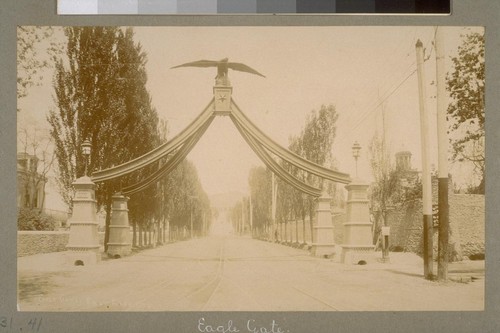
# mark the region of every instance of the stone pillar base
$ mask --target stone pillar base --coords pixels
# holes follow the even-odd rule
[[[374,262],[374,248],[372,242],[372,224],[370,221],[368,204],[369,202],[367,195],[368,184],[359,180],[355,180],[346,186],[348,192],[346,224],[344,222],[344,241],[342,247],[341,262],[347,264],[365,264],[370,262]]]
[[[342,245],[342,250],[341,259],[341,263],[353,265],[359,264],[376,263],[375,253],[372,246]]]
[[[112,214],[109,235],[109,240],[107,244],[107,253],[109,257],[118,258],[129,255],[131,252],[131,247],[130,230],[128,218],[128,206],[127,204],[128,198],[119,193],[115,193],[112,198]]]
[[[334,255],[336,251],[335,250],[335,245],[333,244],[325,244],[313,243],[312,246],[311,251],[313,256],[323,257],[327,256],[329,257]]]
[[[98,248],[94,250],[86,250],[82,251],[68,250],[65,254],[65,259],[66,265],[71,266],[90,266],[99,263],[101,259],[100,249]]]
[[[108,243],[108,247],[107,252],[108,256],[111,257],[116,258],[130,255],[131,251],[131,244],[129,243]]]
[[[69,220],[70,226],[70,233],[68,243],[66,247],[68,251],[66,255],[68,265],[92,265],[100,262],[100,248],[98,232],[98,224],[96,214],[95,185],[89,177],[85,176],[76,180],[73,184],[75,191],[75,196],[73,199],[73,211],[71,219]]]
[[[313,227],[314,231],[314,241],[312,244],[312,255],[320,257],[330,257],[335,253],[334,234],[334,229],[331,210],[330,203],[331,198],[324,192],[318,199],[318,205],[316,211],[316,225]]]

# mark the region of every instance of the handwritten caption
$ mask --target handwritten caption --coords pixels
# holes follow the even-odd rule
[[[35,317],[24,320],[14,320],[13,317],[0,316],[0,333],[3,332],[39,332],[42,325],[42,321],[43,321],[41,317]]]
[[[231,319],[222,324],[207,323],[204,317],[203,317],[198,320],[197,328],[199,332],[204,333],[236,333],[240,332],[261,333],[290,333],[290,331],[283,328],[279,326],[275,320],[265,324],[260,323],[254,319],[247,320],[245,325],[237,326]]]

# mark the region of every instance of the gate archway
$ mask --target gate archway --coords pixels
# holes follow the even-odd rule
[[[331,218],[330,199],[321,190],[302,181],[283,168],[273,157],[273,155],[302,170],[326,180],[347,185],[349,196],[347,204],[348,216],[356,206],[364,212],[348,217],[345,227],[347,241],[352,239],[355,245],[347,245],[346,253],[342,253],[343,259],[350,252],[366,252],[366,248],[371,248],[371,226],[368,215],[368,201],[366,195],[367,184],[353,183],[349,174],[330,169],[310,161],[281,146],[260,130],[243,112],[232,98],[232,88],[227,75],[227,58],[220,62],[203,63],[200,67],[213,66],[217,63],[218,72],[213,89],[214,96],[204,109],[186,128],[171,139],[148,153],[119,165],[107,169],[94,172],[90,178],[84,176],[75,182],[75,198],[82,196],[94,198],[93,184],[118,178],[158,162],[161,159],[171,155],[166,162],[156,171],[137,183],[125,186],[121,192],[113,196],[113,210],[108,247],[108,254],[122,256],[130,253],[130,244],[126,241],[128,234],[127,196],[144,190],[172,171],[190,152],[217,116],[228,116],[249,146],[268,168],[277,176],[298,190],[314,197],[318,198],[317,221],[315,229],[316,240],[313,244],[313,254],[320,256],[329,255],[334,251],[333,226]],[[228,63],[232,65],[245,66],[236,69],[264,76],[245,65],[236,63]],[[74,215],[78,216],[81,208],[83,213],[83,207],[78,206],[79,201],[75,200]],[[73,246],[72,242],[79,238],[70,234],[69,249],[83,248]],[[176,67],[189,66],[201,62],[193,62]],[[356,233],[356,237],[349,236]],[[350,219],[355,219],[351,224]],[[92,248],[96,248],[94,242]]]
[[[175,168],[187,155],[200,139],[216,116],[229,116],[232,121],[242,136],[256,154],[270,170],[283,180],[295,188],[307,194],[317,197],[321,196],[321,189],[308,185],[295,177],[287,171],[271,157],[270,153],[300,169],[324,179],[339,183],[347,184],[352,181],[348,174],[326,168],[303,158],[278,144],[251,122],[236,104],[231,95],[233,88],[229,85],[216,84],[213,89],[215,95],[205,109],[182,131],[174,137],[155,149],[137,158],[114,167],[94,172],[91,177],[92,181],[99,182],[115,179],[148,166],[169,155],[174,153],[160,169],[140,182],[123,188],[122,193],[128,195],[135,193],[154,183]]]

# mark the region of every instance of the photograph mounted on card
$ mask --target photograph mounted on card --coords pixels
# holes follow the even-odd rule
[[[328,311],[484,311],[485,273],[484,27],[453,26],[316,26],[260,27],[30,26],[18,26],[17,173],[18,230],[17,257],[18,306],[20,311]],[[258,322],[231,325],[257,327]],[[216,327],[207,317],[202,326]]]

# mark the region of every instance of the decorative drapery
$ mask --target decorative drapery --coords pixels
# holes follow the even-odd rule
[[[287,171],[273,159],[265,149],[254,139],[247,131],[243,129],[240,123],[233,117],[231,117],[236,127],[240,133],[252,149],[268,168],[280,178],[295,188],[304,193],[317,197],[321,196],[321,189],[311,186],[304,182],[296,178]]]
[[[145,189],[151,185],[155,183],[172,171],[184,159],[196,144],[209,126],[214,118],[213,116],[208,118],[200,129],[185,140],[185,142],[182,147],[177,150],[173,156],[169,158],[167,162],[163,165],[155,172],[149,176],[145,179],[133,185],[125,187],[121,191],[123,195],[131,195]]]
[[[271,139],[249,120],[232,99],[232,108],[231,115],[243,128],[247,132],[264,147],[279,157],[293,165],[303,170],[316,175],[324,179],[328,179],[334,182],[346,184],[350,183],[351,180],[349,174],[338,172],[309,161],[285,148],[281,146]]]
[[[117,178],[152,164],[173,153],[171,157],[156,171],[140,182],[126,187],[121,190],[124,195],[130,195],[142,191],[168,174],[184,159],[205,132],[217,114],[214,107],[214,98],[204,110],[188,127],[173,138],[155,149],[137,158],[115,167],[92,173],[93,182],[99,182]],[[321,190],[298,179],[291,174],[278,163],[274,159],[269,153],[271,153],[294,166],[300,169],[324,179],[346,184],[351,181],[350,175],[329,169],[307,160],[283,147],[278,144],[257,128],[244,114],[231,98],[231,110],[227,113],[242,136],[252,149],[268,168],[285,182],[302,192],[318,198],[321,194]]]
[[[100,182],[120,177],[142,168],[155,162],[171,153],[178,148],[196,132],[202,127],[209,118],[213,117],[214,100],[212,99],[211,101],[201,114],[182,131],[170,140],[149,152],[139,157],[114,167],[94,172],[91,177],[94,182]]]

